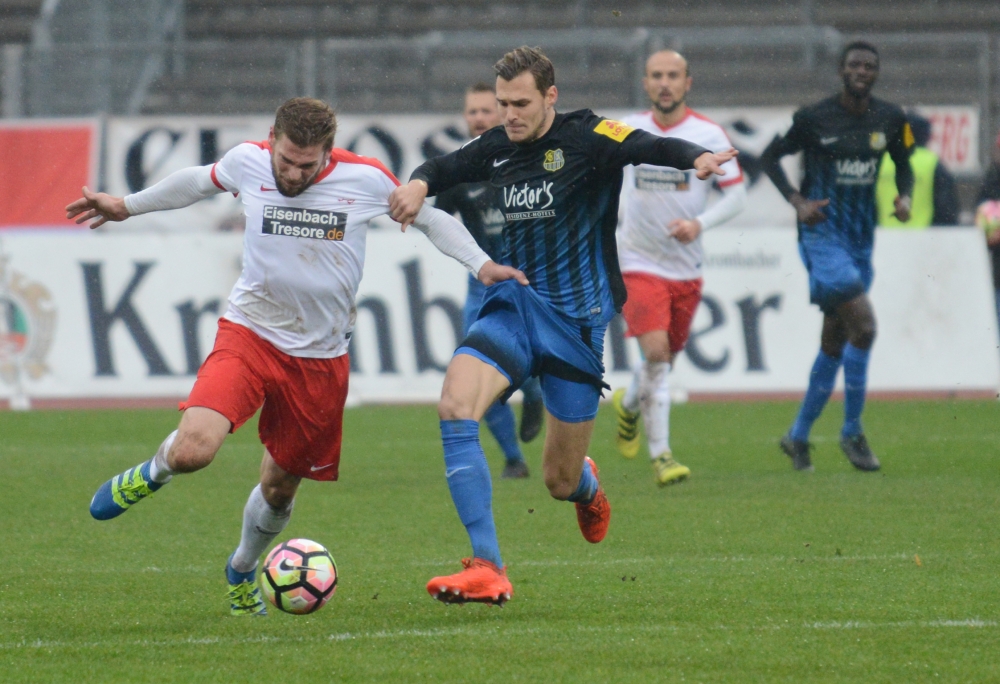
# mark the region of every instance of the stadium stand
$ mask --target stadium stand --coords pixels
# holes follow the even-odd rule
[[[502,51],[521,43],[543,44],[558,66],[563,106],[627,107],[643,103],[635,79],[646,52],[657,47],[679,47],[692,59],[698,84],[695,106],[798,104],[816,99],[836,85],[833,62],[845,41],[860,35],[874,39],[883,49],[882,95],[905,104],[989,103],[994,125],[1000,124],[1000,3],[933,0],[748,0],[744,2],[620,0],[611,5],[590,0],[366,0],[257,0],[239,3],[211,0],[0,0],[0,42],[26,46],[16,70],[4,60],[5,93],[20,87],[20,114],[63,115],[95,113],[224,113],[267,112],[288,95],[306,93],[328,98],[343,112],[451,111],[465,84],[490,75],[490,65]],[[54,11],[42,30],[31,30],[44,5]]]
[[[18,44],[30,42],[32,33],[32,28],[41,8],[42,0],[0,0],[0,44]]]

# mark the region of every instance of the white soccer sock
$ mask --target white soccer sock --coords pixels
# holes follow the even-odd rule
[[[161,444],[153,458],[150,467],[150,476],[153,481],[162,484],[169,482],[172,478],[173,472],[168,465],[167,458],[168,453],[179,431],[175,430],[166,437],[166,438]]]
[[[669,450],[669,415],[671,398],[669,388],[669,374],[672,364],[665,362],[647,362],[642,366],[639,393],[639,400],[651,458],[655,458]]]
[[[637,412],[640,408],[639,393],[642,370],[642,366],[633,373],[632,378],[623,396],[622,403],[624,408],[633,413]]]
[[[231,562],[233,569],[241,573],[249,572],[255,568],[261,555],[272,541],[288,524],[295,500],[283,510],[273,509],[263,497],[260,484],[251,492],[244,510],[241,540]]]

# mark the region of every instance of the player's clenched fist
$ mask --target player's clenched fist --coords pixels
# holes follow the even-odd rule
[[[405,231],[406,227],[412,223],[419,212],[427,195],[428,184],[421,180],[411,180],[408,184],[399,186],[393,190],[389,197],[390,213],[391,218],[401,224],[401,230]]]
[[[694,167],[698,178],[702,180],[707,180],[713,174],[725,177],[726,173],[722,168],[722,164],[734,158],[738,155],[738,151],[733,148],[729,149],[718,153],[705,153],[699,156],[694,162]]]
[[[109,221],[122,221],[128,218],[130,214],[125,205],[123,198],[111,196],[105,193],[93,193],[85,185],[82,189],[83,197],[66,206],[66,213],[67,219],[76,219],[75,224],[81,224],[92,219],[97,218],[89,227],[93,229],[98,227]]]

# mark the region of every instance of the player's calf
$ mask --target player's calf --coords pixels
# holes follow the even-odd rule
[[[185,409],[178,429],[176,439],[167,454],[167,463],[172,471],[178,473],[190,473],[207,467],[212,461],[229,433],[231,426],[229,419],[213,409],[196,406]]]

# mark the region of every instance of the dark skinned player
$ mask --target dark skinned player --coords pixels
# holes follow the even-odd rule
[[[776,137],[762,155],[761,164],[773,183],[797,211],[800,254],[809,273],[810,298],[824,313],[820,350],[811,372],[809,386],[794,425],[779,444],[797,470],[811,470],[809,432],[829,398],[841,365],[845,372],[845,418],[840,441],[841,449],[857,469],[876,472],[881,466],[868,444],[860,422],[865,400],[869,355],[876,333],[876,321],[868,293],[873,277],[871,258],[877,219],[875,192],[879,158],[887,150],[900,173],[896,177],[895,215],[902,221],[908,220],[913,176],[908,160],[914,141],[902,108],[870,96],[879,73],[879,56],[876,47],[864,42],[853,42],[844,49],[839,67],[844,89],[838,94],[796,111],[791,129],[782,137]],[[805,178],[799,191],[790,184],[780,165],[781,157],[801,151],[804,155]]]

